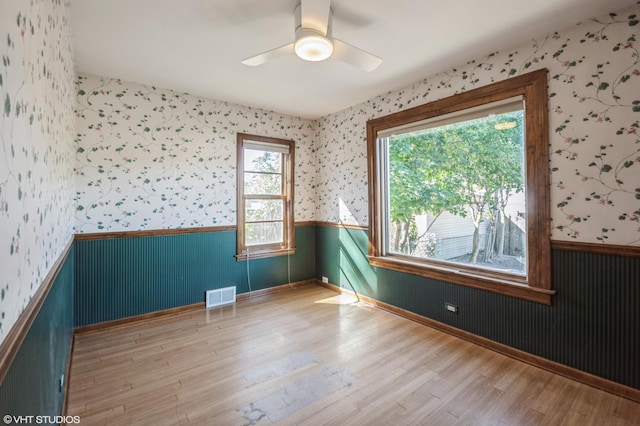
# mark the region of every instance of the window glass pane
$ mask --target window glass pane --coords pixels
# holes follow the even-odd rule
[[[260,150],[246,149],[244,151],[244,171],[255,171],[266,172],[281,173],[282,169],[281,163],[282,159],[282,154],[280,153]]]
[[[521,275],[526,274],[526,224],[524,128],[524,110],[502,113],[397,135],[389,136],[387,144],[388,167],[387,252],[460,264]]]
[[[295,230],[293,219],[291,197],[293,193],[295,145],[293,141],[264,136],[237,133],[237,172],[238,187],[237,196],[239,204],[237,220],[238,229],[245,232],[237,232],[238,261],[254,257],[264,257],[281,255],[284,248],[289,249],[293,248]]]
[[[282,220],[283,216],[283,200],[258,200],[250,199],[246,200],[245,217],[246,222],[277,220]]]
[[[281,174],[276,174],[262,173],[246,172],[244,175],[244,194],[251,194],[281,195],[282,191],[281,182]]]
[[[265,244],[283,243],[283,222],[279,221],[280,222],[252,223],[245,223],[246,246]]]

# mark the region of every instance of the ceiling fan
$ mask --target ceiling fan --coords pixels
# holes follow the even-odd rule
[[[262,53],[243,60],[242,63],[249,66],[257,66],[289,54],[294,53],[302,59],[309,61],[321,61],[329,58],[333,58],[368,72],[375,70],[382,62],[381,58],[350,45],[338,39],[332,37],[332,19],[331,0],[300,0],[295,9],[295,41],[291,43]]]

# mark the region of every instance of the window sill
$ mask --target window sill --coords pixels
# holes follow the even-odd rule
[[[399,272],[407,273],[428,278],[436,279],[450,283],[462,285],[522,299],[547,305],[551,305],[551,299],[555,291],[532,287],[518,282],[472,274],[468,272],[451,269],[444,267],[431,267],[417,262],[413,262],[403,259],[384,257],[368,256],[369,263],[373,266],[379,267]]]
[[[295,248],[290,248],[292,249],[287,249],[267,250],[251,252],[249,254],[243,253],[235,255],[237,261],[246,261],[248,257],[249,260],[265,258],[295,254]]]

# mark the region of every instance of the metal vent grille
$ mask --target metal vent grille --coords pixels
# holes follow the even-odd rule
[[[228,304],[235,303],[236,299],[236,289],[235,285],[230,287],[222,288],[220,289],[210,290],[206,292],[206,308],[214,307]]]

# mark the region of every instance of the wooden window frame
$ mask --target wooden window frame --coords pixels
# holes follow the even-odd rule
[[[240,261],[251,259],[264,258],[291,254],[295,253],[295,232],[293,207],[294,203],[294,179],[295,141],[243,133],[237,133],[237,242],[236,259]],[[244,156],[245,142],[252,142],[286,146],[289,154],[282,154],[282,165],[281,194],[267,197],[244,194]],[[283,200],[283,243],[265,244],[250,246],[247,250],[245,230],[245,210],[246,200],[253,199],[276,199]],[[268,145],[265,145],[265,150],[268,150]]]
[[[553,294],[551,278],[549,175],[549,148],[547,80],[547,69],[541,69],[412,108],[369,120],[367,126],[369,221],[369,264],[375,266],[476,288],[549,305]],[[520,279],[510,275],[481,270],[456,264],[455,267],[436,262],[385,254],[383,246],[383,211],[380,180],[380,161],[378,132],[505,99],[522,95],[525,106],[525,133],[527,224],[527,277]]]

